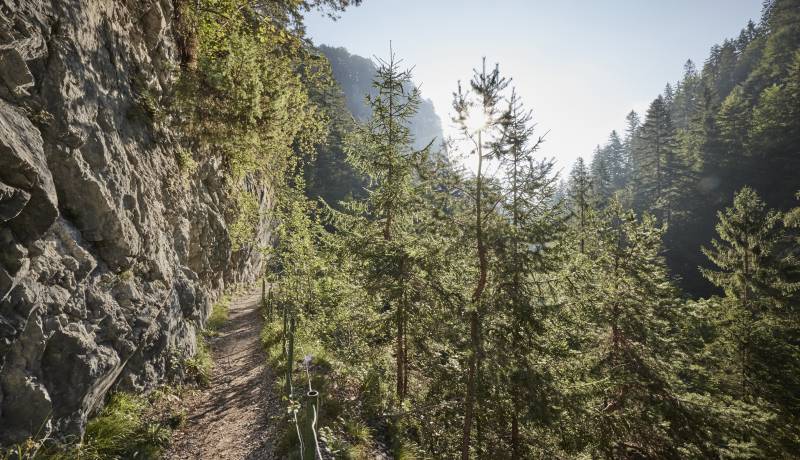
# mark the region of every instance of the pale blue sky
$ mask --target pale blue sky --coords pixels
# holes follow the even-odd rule
[[[346,10],[336,22],[317,14],[306,17],[307,32],[315,43],[346,47],[350,52],[367,57],[387,55],[390,39],[395,50],[414,70],[415,81],[421,84],[423,95],[433,101],[447,133],[452,132],[449,113],[452,94],[459,79],[467,80],[484,55],[491,62],[499,62],[503,73],[510,76],[527,106],[533,110],[539,133],[550,130],[541,153],[557,158],[560,167],[568,168],[578,156],[590,157],[595,145],[603,143],[612,129],[623,129],[625,115],[632,109],[642,112],[668,81],[674,83],[682,76],[684,62],[690,57],[700,68],[712,45],[736,36],[749,19],[757,21],[760,16],[761,0],[629,0],[609,1],[567,0],[539,2],[531,0],[364,0],[362,6]]]

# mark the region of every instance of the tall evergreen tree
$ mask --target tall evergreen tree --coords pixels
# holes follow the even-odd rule
[[[752,124],[752,142],[755,150],[753,169],[759,173],[758,185],[760,190],[764,190],[769,201],[785,209],[791,205],[789,191],[793,191],[797,185],[796,171],[800,166],[800,156],[798,150],[800,143],[800,49],[795,51],[786,77],[780,82],[767,87],[762,91],[758,103],[753,111]]]
[[[720,105],[717,121],[720,129],[720,138],[728,156],[732,159],[738,156],[746,156],[749,149],[748,137],[750,132],[751,124],[751,106],[745,95],[744,90],[741,86],[736,86]]]
[[[651,104],[641,129],[640,148],[634,151],[635,169],[634,174],[637,178],[638,190],[634,190],[634,204],[639,211],[653,211],[667,226],[672,219],[676,204],[682,193],[682,183],[686,170],[686,166],[679,154],[676,143],[676,130],[671,120],[669,110],[663,97],[659,96]]]
[[[401,401],[405,399],[408,386],[407,365],[407,334],[411,299],[412,253],[417,245],[419,234],[414,227],[414,210],[419,200],[414,178],[415,167],[427,157],[428,147],[421,150],[414,149],[409,125],[420,103],[420,92],[411,82],[411,70],[401,70],[400,62],[392,50],[387,61],[380,60],[374,81],[375,95],[367,95],[367,102],[374,116],[350,135],[347,145],[348,160],[359,173],[370,180],[369,195],[363,203],[350,203],[348,210],[365,218],[358,222],[362,230],[348,229],[357,236],[353,242],[353,252],[363,255],[369,268],[368,282],[374,289],[386,309],[392,312],[391,316],[395,331],[395,352],[396,396]]]
[[[746,399],[755,397],[767,382],[759,381],[758,376],[764,373],[763,364],[754,359],[754,349],[759,341],[758,334],[769,334],[770,330],[764,328],[764,322],[782,303],[785,282],[781,278],[777,251],[781,237],[780,226],[781,214],[767,209],[756,192],[750,188],[746,187],[735,195],[733,206],[720,213],[717,228],[720,240],[713,240],[711,249],[703,248],[703,252],[718,269],[702,269],[703,275],[716,286],[724,290],[730,306],[727,332],[736,349],[737,361],[733,364],[737,370],[735,378],[740,395]]]
[[[626,116],[626,125],[623,142],[626,170],[625,174],[627,179],[626,183],[627,189],[627,194],[630,201],[633,202],[634,195],[634,191],[640,189],[639,178],[635,172],[639,169],[638,162],[640,158],[636,154],[641,141],[640,137],[641,131],[641,118],[637,112],[631,110]]]
[[[649,214],[639,220],[633,212],[624,210],[616,200],[590,225],[592,243],[585,254],[576,254],[566,268],[573,280],[567,289],[569,301],[575,304],[581,329],[573,341],[581,344],[580,358],[573,369],[572,397],[581,401],[578,418],[581,431],[591,433],[584,443],[579,439],[576,449],[591,458],[680,458],[684,456],[699,458],[709,455],[702,433],[696,429],[696,414],[681,403],[672,363],[677,352],[671,326],[680,315],[680,302],[675,289],[671,286],[661,252],[663,230]],[[591,279],[592,289],[582,289],[575,286]]]
[[[608,149],[597,146],[595,149],[590,166],[590,174],[591,180],[595,194],[595,198],[596,204],[602,207],[608,202],[614,191],[614,185],[613,176],[611,171],[612,167]]]
[[[603,147],[599,146],[595,149],[590,168],[592,185],[593,183],[598,206],[603,206],[608,203],[613,195],[627,186],[628,182],[628,166],[625,147],[616,130],[610,133],[607,143]]]
[[[663,93],[664,102],[668,109],[671,113],[673,107],[675,95],[675,91],[670,83],[666,83]]]
[[[593,186],[590,173],[582,157],[579,157],[572,169],[570,173],[568,184],[567,201],[571,216],[576,223],[577,231],[580,236],[580,252],[585,252],[585,241],[590,214],[593,207]]]
[[[720,212],[717,230],[720,239],[712,240],[712,249],[702,249],[717,269],[703,269],[702,274],[726,293],[716,313],[715,324],[718,336],[712,345],[712,355],[721,362],[716,379],[720,382],[719,391],[732,395],[744,402],[756,407],[763,413],[768,435],[759,437],[757,443],[762,455],[770,457],[800,452],[800,432],[797,428],[800,399],[797,395],[800,388],[800,351],[798,319],[800,311],[795,294],[800,285],[794,275],[800,266],[793,256],[786,258],[783,245],[786,240],[785,232],[781,227],[781,213],[769,210],[754,190],[746,187],[736,194],[732,207]]]
[[[690,122],[691,116],[695,109],[697,101],[700,78],[697,72],[694,62],[690,58],[684,65],[684,73],[675,94],[673,108],[673,118],[677,129],[685,129]]]
[[[548,396],[552,391],[552,379],[546,366],[546,347],[542,338],[544,319],[547,313],[547,301],[538,288],[538,279],[554,269],[558,250],[543,250],[546,244],[552,244],[560,238],[560,212],[553,199],[557,179],[553,173],[553,160],[535,160],[534,155],[542,141],[541,137],[535,139],[531,111],[526,111],[516,93],[512,92],[506,114],[501,121],[502,135],[494,149],[503,171],[502,198],[500,204],[507,214],[495,228],[493,241],[495,281],[492,286],[491,302],[496,310],[493,320],[493,331],[489,339],[494,350],[491,374],[499,384],[496,398],[501,400],[500,407],[510,406],[511,420],[508,434],[511,452],[515,458],[524,458],[530,455],[525,446],[529,444],[525,420],[531,420],[535,426],[552,417]],[[503,350],[516,350],[511,355]],[[504,407],[497,413],[505,413]]]
[[[467,365],[465,405],[461,453],[462,460],[468,460],[470,456],[477,382],[482,352],[482,335],[481,318],[489,269],[489,259],[485,225],[486,209],[485,195],[487,184],[483,163],[487,155],[484,151],[490,134],[497,128],[502,115],[500,105],[502,93],[510,82],[501,76],[497,64],[493,70],[487,70],[484,57],[481,69],[475,69],[470,83],[471,93],[462,89],[460,82],[458,90],[454,95],[455,121],[465,139],[472,143],[477,160],[477,168],[475,180],[474,208],[475,241],[478,273],[469,308],[470,338],[471,348]]]
[[[622,140],[616,130],[612,130],[609,136],[608,141],[605,147],[611,180],[612,186],[614,190],[619,190],[625,187],[627,180],[627,162],[624,150],[624,146]]]

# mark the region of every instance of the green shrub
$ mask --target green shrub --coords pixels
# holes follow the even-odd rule
[[[209,386],[213,367],[213,361],[210,348],[203,333],[197,334],[197,350],[194,356],[186,360],[184,366],[188,379],[202,386]]]
[[[372,431],[370,427],[360,420],[351,418],[344,422],[344,427],[348,435],[354,439],[357,443],[367,443],[371,441],[372,437]]]
[[[243,181],[247,179],[258,185],[270,185],[275,190],[282,189],[292,175],[301,169],[303,158],[313,158],[316,146],[327,139],[327,117],[310,96],[332,86],[333,81],[327,61],[311,49],[303,39],[301,30],[295,30],[289,12],[298,13],[302,2],[278,2],[265,7],[241,0],[201,0],[196,2],[178,2],[179,29],[183,45],[191,56],[176,85],[176,95],[169,108],[184,145],[191,146],[195,159],[220,158],[224,168],[225,180],[232,205],[226,215],[234,251],[252,241],[259,218],[258,201],[252,193],[243,190]],[[143,88],[136,92],[139,96],[138,111],[153,118],[159,113],[148,97],[149,93]],[[190,173],[189,161],[180,170]]]
[[[163,387],[156,390],[148,396],[140,396],[127,393],[117,393],[110,396],[106,405],[97,415],[88,421],[82,443],[75,438],[63,442],[48,438],[35,440],[31,439],[5,449],[0,448],[0,460],[113,460],[132,459],[153,460],[161,458],[163,449],[169,444],[172,430],[177,428],[185,422],[186,413],[175,394],[179,389],[175,387]]]
[[[157,422],[145,420],[144,414],[149,405],[145,398],[124,393],[119,393],[114,395],[98,417],[91,420],[87,425],[84,442],[80,450],[83,457],[89,459],[127,459],[131,458],[148,459],[155,459],[160,457],[161,450],[169,443],[170,435],[170,430]]]
[[[178,148],[175,153],[176,157],[176,161],[183,177],[187,178],[195,173],[198,167],[198,163],[194,159],[192,154],[190,150],[182,148]]]
[[[171,435],[171,427],[152,417],[150,402],[147,398],[126,393],[118,393],[113,395],[100,413],[87,424],[83,442],[79,444],[69,445],[45,445],[37,454],[35,458],[39,459],[62,460],[75,459],[90,460],[159,459],[163,450],[169,443]]]
[[[206,323],[205,330],[197,332],[196,345],[197,350],[194,356],[184,361],[184,366],[188,379],[196,383],[201,386],[209,386],[213,368],[213,358],[211,349],[208,343],[208,337],[215,335],[217,332],[228,319],[229,312],[230,298],[228,295],[223,295],[217,303],[212,306],[212,310]]]
[[[118,274],[118,279],[124,282],[131,281],[129,280],[133,279],[133,274],[132,270],[128,269],[123,271]]]
[[[230,297],[225,294],[217,303],[213,305],[211,313],[206,323],[206,330],[214,332],[218,330],[228,319],[229,313]]]
[[[259,210],[259,203],[255,195],[245,190],[240,190],[232,195],[232,204],[234,220],[229,228],[229,233],[231,240],[233,251],[237,250],[246,245],[253,242],[260,217]]]

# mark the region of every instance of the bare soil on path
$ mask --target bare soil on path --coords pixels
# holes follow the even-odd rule
[[[230,459],[263,460],[277,458],[273,455],[276,433],[273,420],[281,413],[280,397],[272,391],[275,377],[266,365],[266,356],[259,338],[263,321],[260,309],[260,288],[234,299],[229,306],[229,317],[219,330],[217,336],[210,339],[214,365],[210,385],[206,388],[195,391],[185,397],[183,402],[188,411],[186,423],[174,433],[172,444],[164,458],[169,460],[208,459]]]

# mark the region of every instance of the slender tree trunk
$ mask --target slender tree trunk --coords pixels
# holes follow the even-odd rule
[[[483,239],[482,192],[482,141],[481,132],[478,131],[478,161],[476,191],[476,235],[479,266],[479,277],[472,297],[473,309],[470,313],[470,325],[471,351],[468,364],[467,385],[465,403],[465,413],[462,437],[462,449],[461,456],[462,460],[468,460],[470,456],[471,434],[474,412],[478,358],[480,347],[480,324],[479,311],[482,295],[486,284],[488,267],[486,251]]]
[[[522,271],[522,266],[520,262],[519,237],[519,201],[518,192],[519,188],[518,179],[518,159],[515,153],[512,183],[513,190],[512,203],[512,226],[514,230],[513,249],[513,256],[512,319],[512,353],[517,353],[519,346],[521,312],[520,307],[520,296],[521,284],[520,275]],[[513,379],[511,383],[512,410],[511,433],[511,448],[514,458],[521,458],[520,447],[519,419],[520,409],[520,398],[519,383]]]
[[[750,328],[750,324],[746,324],[746,331],[742,340],[741,353],[741,389],[743,398],[747,398],[748,394],[747,383],[747,364],[749,356]],[[750,276],[749,271],[750,265],[749,248],[745,246],[744,263],[744,280],[743,305],[745,312],[750,313],[750,319],[753,320],[753,313],[749,303],[749,288]],[[745,245],[749,244],[749,234],[745,234]]]
[[[407,314],[407,308],[404,308],[403,323],[403,364],[404,368],[403,377],[403,399],[408,395],[409,369],[409,362],[408,343],[407,320],[406,316]]]
[[[512,411],[511,434],[511,451],[513,454],[513,459],[522,458],[519,425],[519,418],[521,410],[521,398],[519,384],[515,379],[512,383],[512,389],[511,393],[512,397]],[[520,335],[518,330],[514,330],[512,337],[512,353],[517,353],[519,346],[518,336]],[[515,272],[515,284],[519,282],[517,274]],[[518,325],[514,328],[518,329]]]
[[[396,346],[396,392],[400,401],[403,401],[404,397],[404,381],[405,377],[404,372],[405,368],[404,351],[404,335],[403,312],[403,302],[398,302],[396,318],[397,323]]]
[[[513,403],[513,408],[511,430],[511,450],[515,459],[522,458],[520,446],[519,419],[520,408],[519,407],[518,397],[515,397]]]
[[[612,316],[612,338],[614,358],[615,360],[620,356],[621,336],[619,328],[619,324],[620,311],[617,298],[613,299]],[[619,268],[620,258],[619,251],[621,250],[622,240],[622,230],[620,227],[618,230],[617,250],[614,259],[614,267],[613,271],[615,282],[615,295],[619,296]]]
[[[656,139],[656,199],[655,208],[660,210],[660,217],[663,223],[664,216],[664,210],[659,209],[662,196],[662,184],[661,161],[661,149],[660,134],[657,132]]]
[[[482,413],[479,409],[484,407],[485,402],[482,381],[482,366],[484,357],[482,343],[482,319],[479,312],[478,319],[478,344],[476,362],[475,389],[475,403],[474,416],[476,427],[476,443],[475,450],[477,458],[484,458],[485,438],[485,420]]]
[[[585,230],[586,224],[585,219],[586,209],[588,206],[588,198],[586,194],[584,186],[582,184],[582,189],[580,197],[580,204],[579,202],[580,210],[580,253],[583,254],[585,253],[585,236],[586,232]]]
[[[476,310],[470,313],[470,335],[472,344],[472,348],[468,366],[467,383],[467,389],[465,405],[465,413],[462,437],[462,460],[469,460],[470,456],[471,430],[472,428],[475,395],[476,387],[475,383],[477,360],[477,354],[475,346],[478,342],[478,336],[479,320]]]

